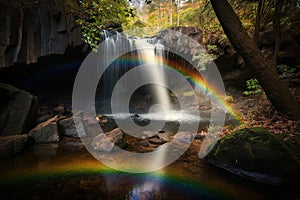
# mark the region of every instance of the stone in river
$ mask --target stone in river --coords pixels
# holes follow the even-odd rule
[[[6,84],[0,84],[0,135],[6,136],[11,135],[17,135],[25,133],[31,129],[34,125],[36,121],[38,110],[38,100],[36,96],[34,96],[27,92],[16,88],[14,86]]]
[[[15,135],[11,136],[1,136],[0,139],[0,159],[4,159],[15,156],[17,154],[22,151],[25,147],[27,143],[28,139],[28,135]]]
[[[84,124],[83,124],[80,116],[75,116],[61,120],[58,122],[59,128],[59,130],[64,136],[78,138],[82,136],[85,136],[85,129]],[[74,123],[74,119],[75,120],[78,126],[76,127]]]
[[[143,131],[142,133],[142,137],[149,138],[154,136],[156,134],[154,132],[150,131]]]
[[[59,104],[59,105],[55,107],[52,109],[54,113],[58,115],[66,113],[65,112],[65,105],[63,104]]]
[[[173,139],[181,143],[186,144],[190,144],[193,139],[193,135],[189,132],[178,132],[177,134],[173,136]]]
[[[106,125],[109,121],[109,119],[107,118],[108,117],[103,114],[101,114],[97,116],[96,119],[100,124],[102,127],[105,123]]]
[[[154,137],[155,138],[150,138],[149,141],[150,143],[155,144],[164,144],[165,142],[163,139]]]
[[[285,135],[274,134],[263,128],[246,128],[234,132],[220,139],[206,157],[208,163],[243,177],[254,180],[259,182],[266,183],[273,185],[286,185],[295,187],[295,185],[299,182],[300,174],[299,170],[300,168],[300,152],[299,148],[300,144],[300,135],[295,135],[287,139],[286,140]]]
[[[116,145],[117,145],[121,148],[125,146],[126,144],[126,142],[123,137],[123,131],[119,128],[117,128],[107,133],[106,134],[102,133],[97,136],[92,140],[91,147],[96,151],[110,152],[114,147]]]
[[[148,141],[141,141],[139,145],[145,147],[149,147],[150,145]]]
[[[33,138],[36,143],[50,143],[59,142],[59,136],[57,124],[57,119],[58,118],[54,117],[38,125],[33,129],[30,131],[29,135]]]

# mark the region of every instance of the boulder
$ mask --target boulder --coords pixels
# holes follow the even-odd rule
[[[100,125],[102,130],[104,131],[102,132],[109,132],[117,128],[118,128],[118,126],[113,118],[114,117],[110,117],[103,114],[101,114],[97,116],[96,119]]]
[[[126,142],[124,138],[123,137],[123,131],[119,128],[117,128],[105,134],[103,133],[100,134],[94,138],[91,144],[91,147],[96,151],[111,152],[114,147],[115,144],[121,148],[123,148],[126,144]]]
[[[58,126],[61,133],[63,135],[68,137],[72,137],[79,138],[79,136],[75,126],[74,122],[72,118],[67,118],[62,120],[61,119],[58,123]]]
[[[62,136],[63,135],[68,137],[72,137],[77,138],[86,136],[86,128],[82,120],[82,117],[80,116],[72,116],[74,117],[67,118],[59,121],[58,124],[59,130]],[[77,123],[78,127],[76,128],[74,121]]]
[[[202,42],[202,30],[199,29],[191,26],[187,27],[182,26],[178,26],[170,29],[166,29],[157,33],[156,38],[162,41],[163,45],[165,45],[170,48],[174,48],[176,51],[184,53],[184,54],[197,55],[200,53],[201,47],[198,43],[203,43]],[[190,41],[193,40],[197,42],[197,43]]]
[[[83,119],[85,130],[86,130],[88,134],[98,134],[103,132],[103,131],[100,124],[98,122],[94,117],[87,117],[83,118]]]
[[[54,114],[59,115],[61,115],[65,113],[66,109],[64,104],[60,104],[58,105],[52,109]]]
[[[160,145],[166,143],[166,141],[160,138],[152,137],[154,138],[150,138],[149,141],[150,143]]]
[[[34,126],[37,117],[38,111],[38,100],[36,96],[34,96],[27,92],[16,88],[14,86],[7,84],[0,84],[0,94],[1,98],[0,103],[0,131],[2,136],[15,135],[19,135],[28,131]]]
[[[283,135],[276,135],[263,128],[252,128],[250,129],[243,129],[232,133],[219,140],[210,153],[206,156],[206,160],[211,164],[241,176],[260,182],[275,185],[288,185],[292,184],[299,179],[300,175],[299,168],[300,170],[300,136],[297,135],[284,141]]]
[[[101,126],[103,126],[103,125],[108,123],[109,121],[108,117],[103,114],[101,114],[97,116],[96,119],[98,121]]]
[[[193,137],[192,133],[188,132],[178,132],[177,134],[173,136],[173,140],[177,141],[179,143],[186,144],[190,144],[192,141],[194,137]]]
[[[57,124],[57,119],[58,118],[54,117],[38,125],[33,129],[30,131],[29,135],[33,138],[36,143],[52,143],[59,142],[59,134]]]
[[[22,151],[25,147],[27,143],[28,139],[28,135],[15,135],[11,136],[4,136],[0,137],[0,159],[4,159],[15,156],[17,154]]]

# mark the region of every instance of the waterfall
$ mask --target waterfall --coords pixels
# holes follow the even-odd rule
[[[120,33],[117,32],[103,31],[103,41],[104,45],[98,50],[101,58],[106,58],[104,59],[100,59],[98,64],[99,68],[98,73],[101,74],[101,69],[105,66],[109,65],[99,82],[98,88],[98,92],[101,96],[100,101],[108,103],[110,99],[115,86],[120,78],[133,68],[143,65],[145,66],[145,70],[140,74],[136,74],[136,77],[130,77],[126,80],[128,84],[136,79],[136,78],[150,80],[153,84],[151,83],[153,102],[161,106],[154,108],[162,109],[166,112],[170,111],[172,108],[168,89],[156,83],[165,83],[166,81],[163,69],[162,70],[165,59],[164,46],[155,41],[156,44],[152,41],[145,39],[135,38],[131,39],[126,37]],[[104,110],[102,109],[98,112],[111,112],[111,109],[107,109],[107,105]],[[124,93],[135,92],[133,91],[127,91],[124,87]],[[118,98],[122,99],[123,95],[120,94]],[[116,57],[120,57],[115,60],[110,59]],[[123,55],[122,52],[129,52]]]
[[[101,102],[106,104],[109,103],[113,89],[119,78],[125,73],[133,67],[121,59],[113,60],[113,58],[118,57],[124,52],[133,50],[133,46],[132,41],[120,33],[114,31],[110,31],[104,30],[102,36],[102,45],[100,45],[98,51],[98,57],[96,65],[97,65],[97,73],[100,78],[98,85],[96,96],[96,104],[98,99],[98,105],[96,105],[99,113],[107,113],[111,112],[110,106],[104,105],[106,106],[99,106]],[[105,70],[105,66],[110,66],[106,68]]]
[[[166,80],[164,72],[162,69],[164,62],[165,58],[164,57],[164,46],[160,44],[159,43],[154,45],[149,43],[146,39],[137,39],[135,42],[136,48],[138,49],[138,53],[139,61],[147,66],[146,69],[146,76],[149,76],[151,80],[155,83],[161,82],[162,83],[166,84]],[[169,92],[165,87],[161,86],[155,86],[154,90],[155,92],[154,97],[157,103],[161,105],[164,109],[166,113],[167,110],[167,112],[171,110],[171,105]]]

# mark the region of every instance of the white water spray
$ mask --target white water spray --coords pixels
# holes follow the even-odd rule
[[[164,46],[160,44],[153,45],[149,43],[148,43],[146,39],[136,39],[135,42],[136,47],[138,50],[138,54],[139,60],[143,63],[141,64],[149,65],[146,69],[146,76],[150,76],[149,77],[153,82],[154,83],[162,83],[166,84],[166,80],[162,65],[164,64]],[[169,92],[166,87],[160,86],[156,86],[155,88],[155,92],[154,97],[157,103],[161,105],[165,112],[168,112],[172,110],[172,109]]]

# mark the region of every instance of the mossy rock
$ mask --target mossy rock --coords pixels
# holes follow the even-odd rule
[[[288,140],[284,140],[283,135],[276,135],[263,128],[252,128],[248,129],[243,129],[235,132],[219,140],[212,150],[207,156],[206,158],[208,162],[216,166],[227,170],[235,174],[261,182],[276,185],[290,185],[299,179],[300,175],[300,136],[298,135],[294,136]]]

